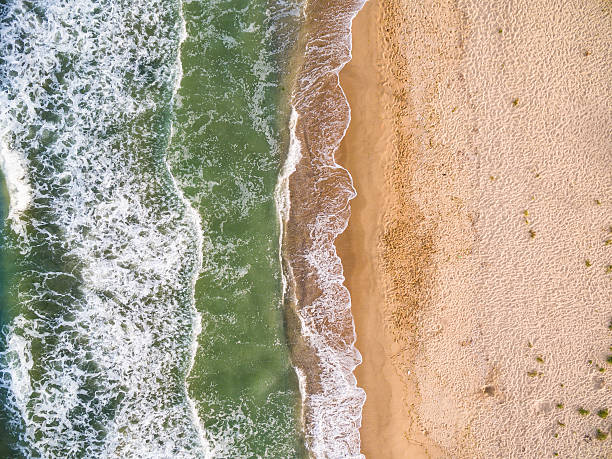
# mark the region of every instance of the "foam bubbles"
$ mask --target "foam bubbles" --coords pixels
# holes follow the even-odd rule
[[[284,225],[285,263],[284,282],[291,297],[290,302],[300,322],[300,334],[294,356],[304,408],[303,419],[307,447],[313,456],[319,458],[360,458],[360,438],[361,412],[366,393],[358,386],[352,370],[361,362],[361,356],[354,345],[355,337],[350,295],[345,286],[342,263],[336,252],[335,240],[346,228],[350,212],[349,201],[356,196],[350,173],[336,163],[334,155],[348,127],[351,112],[338,80],[338,73],[350,58],[352,20],[364,4],[361,0],[339,4],[307,4],[304,43],[304,58],[298,73],[292,97],[294,112],[291,125],[291,145],[286,165],[279,179],[277,206]]]
[[[21,217],[24,211],[30,206],[32,199],[32,191],[27,173],[27,164],[25,158],[18,153],[7,148],[0,139],[0,169],[4,175],[9,196],[9,207],[8,218],[11,222],[12,230],[24,237],[25,235],[25,227]],[[0,138],[5,137],[5,133],[0,132]]]
[[[19,452],[27,457],[206,457],[208,446],[185,387],[185,378],[193,363],[196,314],[193,305],[193,281],[201,263],[199,219],[182,198],[168,172],[163,155],[169,132],[167,118],[178,74],[177,53],[181,32],[178,4],[171,0],[133,1],[126,4],[61,0],[34,2],[10,0],[0,8],[0,85],[4,94],[0,115],[3,141],[2,166],[9,190],[14,234],[11,244],[27,253],[19,267],[17,289],[20,312],[4,331],[5,346],[1,356],[0,387],[5,394]]]

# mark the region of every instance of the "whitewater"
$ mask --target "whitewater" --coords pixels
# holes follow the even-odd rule
[[[190,365],[192,344],[196,330],[191,281],[198,269],[198,225],[174,184],[165,163],[164,150],[169,138],[172,97],[179,73],[176,63],[181,29],[177,3],[160,1],[133,2],[130,8],[111,2],[57,1],[39,2],[11,1],[3,5],[0,26],[1,86],[0,121],[3,167],[10,197],[8,249],[21,254],[18,281],[13,289],[16,315],[4,329],[1,382],[8,421],[17,433],[16,448],[22,456],[67,457],[204,457],[208,446],[186,391],[185,381]]]
[[[8,0],[0,5],[0,160],[3,221],[0,226],[0,453],[10,457],[191,458],[361,457],[359,433],[364,395],[352,372],[362,359],[356,348],[350,301],[334,240],[346,228],[355,191],[349,173],[335,162],[334,155],[350,121],[350,110],[338,81],[338,72],[350,58],[352,20],[364,3],[360,0],[341,5],[287,0],[253,0],[247,4],[230,0],[100,0]]]

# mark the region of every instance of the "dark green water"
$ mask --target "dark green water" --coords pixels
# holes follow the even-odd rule
[[[286,98],[282,78],[297,28],[298,11],[294,3],[259,1],[202,1],[185,3],[183,7],[187,34],[181,49],[183,76],[175,110],[175,132],[169,154],[171,169],[183,192],[201,216],[203,233],[203,267],[196,285],[196,307],[201,316],[202,330],[194,367],[189,378],[189,391],[213,445],[215,457],[302,457],[297,421],[298,393],[296,377],[290,364],[283,322],[279,252],[279,234],[274,195],[284,143],[281,133],[287,126]]]
[[[0,173],[0,302],[3,306],[0,310],[0,327],[4,327],[12,318],[10,311],[11,307],[9,303],[11,300],[9,289],[14,263],[10,252],[7,248],[6,233],[6,220],[9,208],[9,198],[4,177]],[[7,458],[17,455],[11,444],[11,430],[9,426],[10,419],[2,410],[0,413],[0,457]],[[2,391],[0,394],[0,404],[5,407],[7,395]],[[0,343],[0,352],[5,352],[6,346],[3,339]]]

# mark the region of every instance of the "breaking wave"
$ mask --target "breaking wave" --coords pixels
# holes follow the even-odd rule
[[[192,361],[197,330],[193,296],[194,277],[200,263],[198,218],[183,199],[166,167],[165,152],[169,136],[172,98],[179,74],[177,54],[182,31],[179,3],[168,0],[135,0],[130,2],[67,0],[26,1],[9,0],[0,4],[0,160],[9,191],[11,228],[6,249],[22,253],[10,291],[16,306],[14,316],[3,329],[0,362],[0,392],[16,451],[27,457],[206,457],[208,444],[186,391],[185,380]]]

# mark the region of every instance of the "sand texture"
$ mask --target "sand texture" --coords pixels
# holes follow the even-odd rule
[[[443,1],[383,0],[365,7],[353,27],[354,58],[340,76],[352,110],[352,121],[338,158],[352,175],[359,196],[353,201],[350,225],[338,244],[356,317],[357,345],[365,361],[355,374],[368,397],[363,413],[362,450],[368,457],[581,458],[612,457],[611,418],[597,412],[612,408],[612,328],[612,46],[611,3],[607,1]]]

